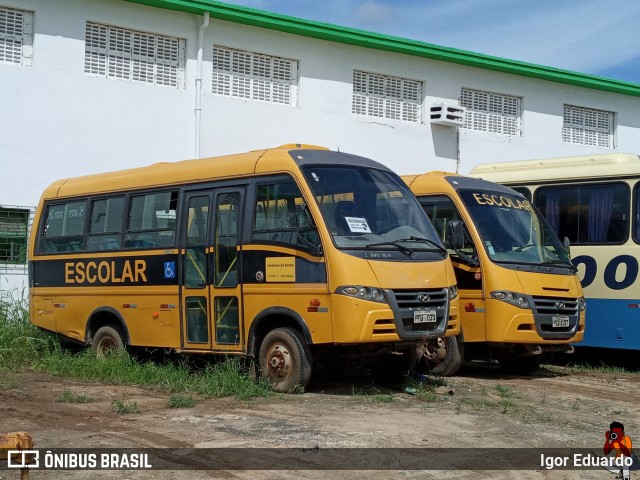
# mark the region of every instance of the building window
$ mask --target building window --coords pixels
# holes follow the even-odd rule
[[[217,45],[213,46],[213,65],[212,90],[213,94],[293,106],[297,106],[298,61],[252,52],[233,49]]]
[[[614,112],[593,109],[569,105],[564,104],[562,138],[563,142],[614,149],[614,120],[615,116]]]
[[[87,21],[85,35],[85,63],[84,70],[86,74],[107,78],[126,80],[134,82],[173,87],[180,89],[184,88],[185,80],[185,39],[154,34],[94,23]]]
[[[23,65],[24,66],[31,66],[32,62],[33,44],[33,20],[34,16],[33,12],[26,11],[4,7],[0,7],[0,63]]]
[[[522,112],[522,98],[508,95],[462,88],[460,104],[466,108],[465,121],[463,128],[512,136],[521,136]]]
[[[422,100],[422,85],[419,81],[396,77],[359,71],[353,71],[353,80],[352,113],[362,115],[407,121],[417,123],[421,122]]]
[[[28,231],[29,231],[30,209],[0,207],[0,263],[7,265],[25,265],[27,257]]]

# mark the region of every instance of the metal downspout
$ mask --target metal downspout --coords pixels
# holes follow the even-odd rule
[[[201,115],[202,79],[203,44],[204,38],[204,30],[209,26],[209,12],[204,12],[203,23],[199,26],[198,35],[197,64],[195,81],[196,85],[195,114],[195,154],[194,158],[200,158]]]

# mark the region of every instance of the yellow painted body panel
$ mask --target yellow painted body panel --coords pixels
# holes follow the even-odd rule
[[[178,295],[178,287],[147,287],[139,286],[134,288],[128,287],[105,287],[31,288],[31,320],[33,324],[82,342],[86,341],[86,324],[93,311],[100,307],[110,306],[120,314],[126,323],[131,345],[176,348],[180,348],[180,325]],[[43,306],[48,302],[54,306],[48,312]],[[170,303],[172,308],[161,306]]]

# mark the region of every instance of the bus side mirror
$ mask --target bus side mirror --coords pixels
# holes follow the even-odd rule
[[[563,242],[563,246],[568,256],[569,254],[570,256],[570,242],[569,238],[565,236]]]
[[[447,243],[450,248],[457,251],[464,247],[464,235],[463,222],[458,220],[450,220],[447,225]]]

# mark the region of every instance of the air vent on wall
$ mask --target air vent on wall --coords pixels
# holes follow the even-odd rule
[[[430,108],[430,122],[434,124],[449,126],[462,126],[464,123],[465,108],[457,105],[452,105],[441,103],[437,104],[432,104]]]

